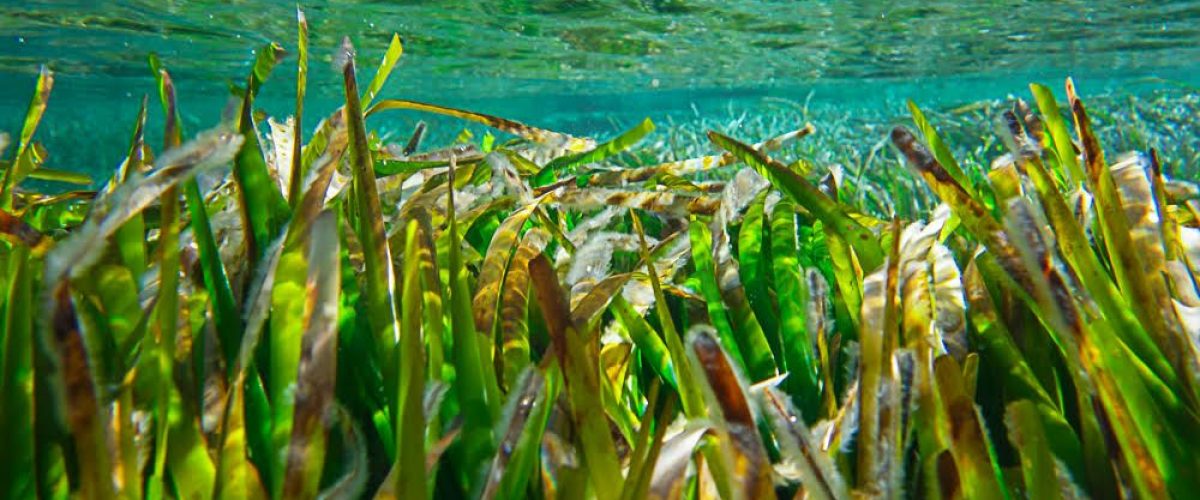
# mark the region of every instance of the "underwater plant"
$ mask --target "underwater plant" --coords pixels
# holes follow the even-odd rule
[[[281,45],[263,46],[226,122],[196,134],[183,130],[175,86],[163,61],[149,58],[164,116],[164,145],[148,145],[149,98],[137,112],[126,158],[102,188],[49,195],[21,187],[27,179],[87,183],[76,174],[49,169],[35,134],[54,82],[43,68],[0,188],[0,491],[3,497],[298,498],[327,497],[639,498],[888,497],[1054,498],[1185,497],[1199,488],[1200,407],[1200,214],[1195,185],[1166,177],[1155,150],[1107,159],[1070,79],[1065,110],[1044,85],[1030,85],[1034,106],[1019,100],[999,111],[997,134],[1008,150],[985,171],[963,169],[924,112],[910,103],[915,130],[897,126],[889,138],[925,186],[919,203],[887,199],[899,191],[801,159],[788,164],[773,156],[780,148],[821,132],[810,123],[754,144],[709,130],[709,154],[684,160],[616,165],[656,127],[648,120],[606,141],[554,132],[503,118],[379,94],[403,51],[397,35],[366,86],[360,87],[353,47],[346,40],[335,63],[344,84],[344,106],[318,121],[304,115],[308,52],[306,19],[299,13],[296,111],[284,121],[261,117],[254,100],[283,56]],[[399,110],[438,114],[489,126],[501,136],[466,134],[440,150],[424,147],[425,124],[400,143],[385,142],[366,122]],[[907,220],[881,207],[933,207]]]

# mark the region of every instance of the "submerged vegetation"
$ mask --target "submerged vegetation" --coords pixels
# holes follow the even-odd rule
[[[46,195],[21,188],[27,179],[79,182],[78,176],[43,166],[46,153],[34,137],[54,81],[43,69],[0,185],[0,450],[0,497],[453,497],[639,498],[725,496],[1056,498],[1183,497],[1200,490],[1200,383],[1197,352],[1200,323],[1200,207],[1195,186],[1164,176],[1156,150],[1107,158],[1070,80],[1063,106],[1046,86],[1031,85],[1032,99],[996,109],[997,135],[1008,151],[985,170],[963,168],[921,110],[911,104],[914,128],[895,127],[890,142],[908,161],[925,190],[897,189],[811,161],[780,162],[773,152],[821,131],[812,125],[747,142],[710,130],[708,155],[666,163],[616,166],[610,161],[655,131],[649,120],[605,142],[570,136],[501,118],[379,94],[402,52],[396,37],[371,79],[361,82],[348,40],[336,64],[344,79],[345,105],[328,117],[304,114],[308,26],[300,15],[296,112],[282,121],[259,116],[254,100],[283,54],[278,44],[262,48],[225,124],[196,134],[182,129],[175,87],[164,62],[150,58],[165,119],[162,147],[144,141],[153,108],[146,99],[134,120],[127,157],[101,190]],[[407,142],[384,142],[365,122],[400,110],[434,113],[484,124],[513,139],[465,134],[447,148],[425,148],[422,125]]]

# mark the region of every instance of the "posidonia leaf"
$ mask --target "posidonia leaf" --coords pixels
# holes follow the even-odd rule
[[[522,229],[533,212],[548,195],[544,195],[509,215],[494,233],[488,246],[488,250],[479,273],[478,286],[473,301],[473,307],[476,330],[488,338],[494,338],[500,325],[497,316],[500,305],[500,297],[510,269],[514,251]]]
[[[219,249],[212,231],[204,201],[197,182],[193,179],[185,183],[184,190],[188,208],[192,223],[192,232],[198,247],[205,287],[212,298],[213,316],[225,361],[231,368],[234,363],[244,327],[223,262],[220,259]]]
[[[547,163],[534,177],[533,185],[535,186],[547,184],[556,178],[558,173],[564,171],[569,172],[579,166],[598,162],[624,151],[638,142],[656,128],[653,123],[648,117],[642,122],[608,141],[597,145],[593,148],[587,151],[561,156]]]
[[[621,493],[621,500],[647,497],[654,466],[661,450],[666,429],[665,423],[671,421],[671,413],[675,411],[671,404],[674,400],[668,400],[667,406],[661,412],[658,410],[660,382],[654,381],[647,395],[647,405],[640,423],[637,435],[633,443],[633,455],[630,460],[625,488]],[[654,425],[657,419],[659,425]],[[653,429],[654,435],[650,437]]]
[[[779,320],[770,297],[767,276],[772,272],[763,252],[769,248],[769,242],[764,246],[765,202],[769,191],[765,191],[756,196],[748,208],[738,235],[738,268],[747,299],[763,331],[776,360],[784,360],[784,352],[779,334]]]
[[[294,413],[289,426],[291,431],[283,476],[282,494],[286,497],[311,497],[317,493],[322,467],[326,460],[327,441],[326,430],[331,425],[326,416],[333,413],[332,409],[337,369],[336,334],[340,286],[340,267],[337,228],[337,217],[333,212],[325,211],[313,223],[308,251],[308,274],[306,282],[309,298],[306,305],[303,334],[296,379]]]
[[[536,227],[526,232],[516,250],[510,263],[501,297],[500,314],[500,345],[504,387],[511,388],[519,375],[530,362],[530,346],[528,316],[529,312],[529,295],[530,285],[529,262],[543,251],[549,239],[549,235],[544,229]]]
[[[245,380],[240,376],[234,379],[224,406],[225,413],[222,419],[222,434],[220,438],[220,449],[218,453],[218,468],[217,479],[214,490],[216,498],[225,499],[243,498],[252,499],[262,499],[268,497],[259,477],[257,469],[248,459],[248,454],[245,406]]]
[[[46,374],[60,379],[63,400],[56,402],[67,409],[67,423],[72,441],[82,455],[78,473],[78,490],[81,495],[92,498],[114,498],[114,493],[110,476],[111,458],[108,450],[106,429],[107,417],[101,410],[97,389],[89,363],[89,355],[77,320],[69,282],[49,282],[51,289],[44,313],[48,321],[46,333],[50,338],[44,339],[53,349],[59,364],[58,373]]]
[[[656,374],[678,391],[679,384],[669,349],[647,321],[635,311],[632,305],[620,295],[613,298],[611,309],[614,314],[625,327],[641,355],[645,357],[644,361],[649,363]]]
[[[696,424],[680,433],[673,436],[664,442],[660,456],[654,468],[650,486],[648,498],[657,499],[674,499],[683,497],[685,485],[687,479],[686,474],[693,455],[700,443],[712,433],[711,426],[704,424]]]
[[[786,396],[768,386],[760,396],[759,406],[767,418],[779,443],[783,460],[787,463],[794,464],[800,472],[801,480],[809,494],[818,499],[834,500],[850,497],[845,481],[835,467],[831,458],[812,441],[811,432]]]
[[[558,395],[561,375],[557,369],[549,368],[545,375],[535,371],[529,371],[514,388],[510,397],[510,409],[505,413],[512,415],[500,438],[500,445],[486,476],[487,481],[482,490],[481,498],[520,498],[526,494],[528,486],[536,472],[534,468],[540,451],[540,445],[554,402]]]
[[[1061,498],[1054,459],[1047,443],[1047,437],[1041,423],[1039,415],[1033,403],[1026,399],[1009,404],[1006,410],[1006,423],[1010,440],[1014,443],[1020,453],[1021,469],[1026,489],[1030,498],[1039,498],[1054,499]]]
[[[43,65],[39,71],[38,79],[24,119],[14,160],[5,172],[0,189],[0,209],[8,210],[12,208],[12,195],[15,188],[36,166],[31,156],[32,148],[32,138],[44,114],[54,82],[53,73]]]
[[[491,364],[480,350],[485,347],[490,348],[493,344],[490,338],[481,338],[476,332],[471,309],[470,294],[467,282],[467,272],[462,260],[462,244],[459,231],[453,189],[447,195],[447,219],[448,257],[450,317],[450,323],[453,342],[453,360],[458,381],[457,394],[460,411],[464,419],[462,440],[463,452],[462,466],[467,476],[472,477],[494,449],[495,444],[492,438],[492,425],[499,412],[499,389],[494,377],[488,379],[485,372],[491,370]],[[456,166],[452,160],[449,172],[451,186]]]
[[[292,144],[292,164],[290,169],[289,190],[286,197],[294,210],[302,193],[300,185],[306,174],[303,158],[303,120],[304,102],[307,86],[308,62],[308,24],[304,13],[298,6],[296,10],[297,22],[297,48],[298,52],[297,67],[297,83]]]
[[[365,297],[369,323],[373,331],[376,344],[383,352],[391,352],[391,347],[399,340],[399,334],[393,286],[394,275],[390,249],[385,233],[378,191],[365,129],[355,74],[355,65],[351,55],[342,69],[346,101],[345,112],[348,125],[350,160],[353,180],[354,220],[355,232],[362,246],[365,269]],[[393,365],[386,356],[383,366],[387,374]],[[348,38],[343,45],[348,46]]]
[[[425,446],[426,416],[422,407],[425,385],[425,355],[422,334],[422,292],[419,255],[419,222],[410,219],[405,229],[405,263],[403,275],[402,318],[401,336],[399,347],[397,408],[400,415],[396,418],[396,466],[399,473],[396,480],[396,492],[403,498],[418,498],[426,496]]]
[[[709,326],[697,326],[689,332],[688,339],[694,368],[706,379],[712,401],[721,412],[713,412],[717,419],[716,432],[722,452],[710,454],[708,466],[713,471],[718,490],[725,496],[731,493],[747,498],[770,498],[774,496],[769,463],[761,441],[757,437],[757,431],[754,416],[742,382],[735,367]]]
[[[269,340],[266,346],[269,354],[266,370],[267,394],[271,402],[270,414],[271,440],[273,453],[269,471],[264,474],[269,480],[268,487],[273,497],[282,494],[289,457],[288,449],[293,439],[294,432],[293,425],[297,399],[291,396],[296,391],[302,355],[302,345],[304,341],[308,282],[306,276],[314,271],[308,260],[304,247],[286,248],[280,255],[270,295]]]
[[[1030,86],[1043,120],[1053,141],[1054,151],[1059,164],[1063,167],[1072,186],[1079,186],[1086,182],[1087,178],[1080,165],[1061,111],[1050,89],[1043,85],[1034,83]]]
[[[1056,402],[1038,381],[1015,343],[1009,331],[999,319],[994,303],[989,295],[975,261],[973,259],[964,272],[964,285],[969,305],[968,310],[978,332],[977,337],[982,344],[980,350],[1001,366],[1005,379],[1005,386],[1012,390],[1015,398],[1032,401],[1040,419],[1040,424],[1046,431],[1050,446],[1058,460],[1062,461],[1072,475],[1081,480],[1085,478],[1084,460],[1079,437],[1056,406]]]
[[[146,242],[144,237],[145,225],[141,215],[137,215],[117,231],[117,247],[123,261],[132,273],[140,289],[140,279],[146,268]],[[143,96],[132,134],[129,152],[123,162],[106,188],[109,193],[113,192],[119,186],[127,181],[132,173],[139,173],[144,169],[145,159],[143,153],[145,147],[144,132],[147,112],[148,96]]]
[[[519,122],[485,114],[416,101],[397,99],[384,99],[368,109],[366,116],[371,116],[380,111],[400,109],[408,109],[445,115],[476,122],[523,138],[541,144],[554,147],[560,147],[569,151],[584,151],[591,146],[590,141],[551,131],[530,126]]]
[[[778,335],[782,344],[783,358],[788,375],[785,383],[789,394],[798,405],[806,422],[815,422],[820,398],[820,388],[818,384],[818,367],[815,361],[813,343],[807,330],[806,307],[808,300],[808,291],[802,278],[796,247],[796,228],[794,207],[791,201],[783,199],[773,208],[769,221],[771,260],[771,270],[777,292],[780,315]]]
[[[1179,327],[1168,300],[1166,285],[1161,272],[1145,273],[1146,266],[1131,237],[1130,224],[1123,211],[1123,204],[1112,173],[1105,159],[1104,154],[1092,130],[1089,118],[1083,104],[1075,94],[1073,82],[1068,79],[1067,87],[1077,130],[1083,147],[1089,188],[1094,193],[1098,220],[1116,280],[1139,319],[1168,358],[1176,373],[1189,374],[1195,362],[1186,360],[1182,356],[1186,349],[1178,335]],[[1193,394],[1200,394],[1198,387],[1190,383]]]
[[[859,363],[859,427],[857,439],[858,487],[872,494],[889,494],[898,489],[895,467],[898,459],[898,443],[891,441],[890,431],[899,414],[899,390],[891,366],[898,339],[896,291],[898,286],[899,242],[898,227],[892,227],[892,246],[885,266],[869,275],[864,281],[863,291],[862,322],[859,333],[861,356]]]
[[[28,178],[48,181],[65,183],[86,186],[91,184],[92,180],[90,176],[84,173],[53,169],[42,167],[34,170],[29,173]]]
[[[579,426],[579,438],[593,488],[600,499],[612,499],[618,496],[622,488],[623,480],[606,414],[596,395],[600,390],[598,363],[598,337],[581,334],[573,323],[564,293],[549,260],[542,254],[530,262],[530,272],[538,298],[564,374],[565,386],[570,400],[573,421]]]
[[[969,180],[950,150],[941,139],[936,130],[929,122],[923,113],[912,100],[907,100],[907,106],[913,118],[914,124],[922,133],[926,142],[932,150],[935,158],[956,181],[974,198],[978,197]]]
[[[371,82],[364,92],[362,99],[362,108],[369,108],[372,103],[379,92],[383,87],[399,59],[403,53],[403,48],[399,34],[393,34],[389,45]]]
[[[288,216],[288,205],[279,190],[278,185],[271,177],[262,151],[254,119],[253,112],[256,79],[265,79],[266,74],[259,75],[260,71],[273,69],[273,62],[268,68],[260,68],[258,63],[248,80],[252,91],[246,93],[242,101],[238,129],[245,139],[234,161],[233,177],[238,187],[239,199],[241,204],[243,221],[250,230],[245,235],[252,262],[260,258],[266,247],[274,238]]]
[[[1008,494],[1002,485],[998,467],[989,448],[982,423],[972,401],[966,397],[962,384],[960,367],[952,357],[943,355],[935,360],[934,373],[942,404],[949,421],[953,443],[950,449],[962,479],[962,488],[964,494],[973,498],[1008,498]]]
[[[810,183],[788,168],[763,153],[735,140],[711,130],[708,135],[710,140],[756,170],[782,191],[787,194],[844,237],[855,250],[865,269],[873,269],[882,263],[883,255],[875,236],[867,229],[847,215],[845,211]]]
[[[639,238],[642,261],[646,268],[655,298],[654,305],[664,342],[673,361],[683,411],[690,418],[697,418],[706,415],[699,385],[693,376],[689,358],[683,344],[683,340],[674,325],[658,275],[646,241],[642,224],[636,213],[631,210],[631,219],[633,227]]]
[[[689,233],[693,262],[701,284],[701,291],[706,302],[709,320],[726,346],[730,356],[738,366],[757,369],[766,369],[766,365],[758,360],[752,365],[742,355],[742,344],[745,340],[735,336],[734,329],[727,315],[725,306],[722,300],[716,278],[716,272],[712,257],[712,235],[702,219],[692,218],[689,224]]]
[[[0,402],[5,409],[0,415],[0,427],[8,430],[0,435],[0,449],[6,450],[0,457],[0,493],[13,498],[23,497],[29,498],[37,495],[36,478],[29,474],[36,466],[34,425],[35,417],[34,382],[35,299],[33,292],[37,261],[31,258],[29,248],[17,247],[8,254],[7,264],[13,269],[3,294],[8,300],[0,317],[0,331],[5,332],[0,337]]]

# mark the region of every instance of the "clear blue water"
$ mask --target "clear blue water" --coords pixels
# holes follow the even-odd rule
[[[578,134],[602,134],[647,115],[661,123],[771,111],[770,102],[786,99],[837,112],[836,116],[900,116],[905,98],[936,108],[1025,93],[1029,81],[1041,81],[1060,89],[1063,78],[1073,76],[1085,96],[1150,96],[1165,92],[1185,100],[1200,88],[1200,1],[1075,1],[1053,2],[851,1],[575,0],[499,2],[316,0],[302,3],[311,29],[310,118],[334,110],[341,95],[340,80],[329,64],[342,36],[349,35],[357,46],[361,71],[369,75],[394,31],[405,40],[405,55],[384,93],[494,113]],[[157,52],[175,76],[186,121],[200,126],[215,123],[229,95],[229,83],[243,80],[257,48],[271,40],[293,50],[269,81],[260,104],[271,116],[287,117],[294,97],[295,4],[264,0],[142,1],[0,0],[0,126],[12,133],[18,128],[39,64],[56,71],[56,87],[39,137],[58,155],[52,165],[99,172],[115,165],[142,94],[154,92],[146,54]],[[406,129],[415,117],[375,126]]]

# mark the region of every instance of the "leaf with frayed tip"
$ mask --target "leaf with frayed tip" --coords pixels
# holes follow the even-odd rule
[[[813,185],[787,167],[763,153],[745,144],[711,130],[708,135],[711,141],[731,153],[764,176],[776,187],[793,198],[799,204],[810,211],[832,229],[842,235],[856,252],[865,269],[873,269],[883,262],[883,252],[874,234],[850,217],[843,208]]]
[[[33,498],[37,495],[35,479],[29,472],[35,469],[37,448],[34,433],[35,416],[45,421],[46,415],[35,415],[34,384],[35,297],[33,284],[39,267],[27,248],[17,247],[8,252],[6,264],[14,270],[7,278],[3,295],[7,302],[0,310],[3,314],[0,320],[0,368],[0,404],[5,409],[0,414],[0,427],[6,430],[0,434],[0,449],[6,450],[0,456],[0,495],[10,498]]]
[[[572,417],[579,430],[579,438],[593,487],[598,498],[605,499],[616,498],[621,490],[623,479],[607,417],[598,395],[601,391],[598,364],[598,337],[579,334],[572,320],[565,293],[548,259],[543,254],[530,261],[530,272],[536,293],[562,367],[570,401]]]
[[[912,116],[914,124],[922,133],[937,160],[956,181],[974,198],[978,198],[969,180],[955,159],[951,151],[941,139],[936,130],[930,123],[914,101],[908,99],[907,106]]]
[[[1080,165],[1061,111],[1051,90],[1043,85],[1034,83],[1029,85],[1035,99],[1043,121],[1050,134],[1059,166],[1065,166],[1067,177],[1072,186],[1078,186],[1086,182],[1086,177]]]
[[[656,128],[650,118],[645,118],[642,122],[608,141],[597,145],[593,148],[587,151],[560,156],[547,163],[534,177],[531,183],[534,187],[546,184],[556,179],[559,172],[570,172],[580,166],[601,161],[624,151],[638,142]]]
[[[1166,285],[1160,273],[1143,274],[1142,258],[1133,243],[1130,233],[1130,225],[1124,214],[1121,197],[1083,104],[1075,94],[1073,83],[1068,78],[1067,87],[1077,131],[1083,146],[1088,185],[1095,197],[1096,213],[1103,236],[1104,243],[1118,284],[1140,320],[1168,357],[1177,372],[1187,373],[1186,362],[1182,358],[1184,350],[1175,332],[1172,310],[1163,311],[1164,303],[1161,297],[1166,291]]]
[[[911,131],[904,127],[898,126],[892,130],[891,141],[917,170],[929,186],[941,200],[950,206],[954,214],[962,220],[968,230],[992,252],[1012,275],[1013,279],[1025,286],[1029,280],[1000,224],[982,204],[974,198],[952,177],[923,144],[919,143]]]
[[[543,251],[549,239],[549,234],[541,227],[535,227],[526,232],[517,248],[510,263],[500,301],[501,360],[505,387],[512,387],[521,371],[530,363],[530,347],[528,318],[530,281],[528,262]]]
[[[5,172],[2,184],[0,184],[0,209],[11,210],[13,190],[36,166],[32,156],[32,138],[44,114],[54,82],[53,73],[43,65],[39,70],[39,74],[35,89],[24,119],[15,156],[13,162]]]
[[[1057,467],[1047,442],[1047,437],[1034,403],[1027,400],[1021,400],[1009,404],[1006,409],[1005,420],[1009,438],[1019,451],[1021,467],[1025,487],[1030,498],[1043,498],[1053,500],[1061,497],[1059,492]]]
[[[297,6],[296,12],[297,20],[297,45],[298,49],[297,72],[297,88],[295,104],[294,121],[292,144],[293,148],[291,157],[292,161],[290,172],[288,200],[293,210],[298,203],[301,195],[300,185],[306,174],[303,158],[303,118],[304,102],[307,86],[308,62],[308,25],[304,12]]]
[[[425,355],[422,334],[422,292],[419,255],[420,225],[416,220],[409,220],[405,230],[405,242],[403,280],[401,334],[397,367],[398,391],[396,402],[399,415],[396,419],[396,466],[399,473],[396,480],[396,490],[401,498],[420,498],[426,496],[425,457],[425,443],[426,417],[422,406],[425,384]]]
[[[783,364],[789,376],[784,383],[790,396],[798,405],[807,422],[816,422],[820,399],[819,374],[813,350],[814,343],[807,329],[806,307],[809,293],[801,276],[801,270],[795,242],[797,230],[793,203],[787,199],[781,199],[770,214],[769,225],[772,276],[774,280],[780,313],[779,336],[783,352]]]
[[[403,53],[403,48],[399,34],[393,34],[389,45],[371,82],[365,91],[362,98],[362,108],[369,108],[371,104],[379,92],[383,87],[399,59]]]
[[[1024,164],[1026,173],[1034,185],[1044,212],[1056,236],[1055,240],[1063,256],[1071,265],[1082,284],[1107,318],[1120,327],[1116,329],[1124,340],[1138,355],[1142,361],[1155,368],[1156,372],[1170,380],[1171,369],[1168,363],[1135,315],[1113,282],[1104,266],[1096,255],[1084,230],[1059,191],[1042,161],[1036,157],[1030,159]]]
[[[776,359],[783,360],[784,353],[779,335],[779,319],[773,307],[767,277],[771,271],[764,256],[764,238],[765,202],[769,191],[762,191],[748,207],[738,234],[738,268],[747,298],[756,318],[765,334],[768,343]]]
[[[773,388],[767,387],[760,396],[759,406],[766,415],[780,448],[783,460],[796,466],[807,492],[815,498],[832,500],[849,498],[849,492],[843,478],[836,468],[830,456],[812,440],[810,429],[804,424],[805,420],[793,406],[786,396],[780,394]]]
[[[893,352],[897,346],[898,328],[896,293],[898,286],[899,245],[900,241],[898,222],[893,222],[892,244],[886,265],[869,275],[863,282],[862,321],[859,334],[861,357],[859,364],[859,430],[856,438],[857,448],[858,487],[874,494],[895,493],[894,489],[899,487],[892,479],[893,456],[897,443],[887,442],[889,418],[899,411],[895,406],[895,385],[890,368]]]
[[[388,347],[394,345],[399,337],[393,283],[393,262],[386,237],[379,195],[365,129],[352,58],[342,69],[344,82],[345,112],[348,125],[350,160],[352,176],[353,196],[354,230],[362,246],[365,269],[365,284],[364,297],[369,322],[377,345],[386,352],[392,351]],[[384,374],[392,371],[393,362],[389,362],[390,356],[384,356]]]
[[[564,134],[534,127],[518,122],[494,116],[469,111],[416,101],[397,99],[384,99],[367,110],[366,116],[371,116],[378,112],[387,110],[404,109],[422,111],[450,116],[479,123],[523,138],[537,143],[549,146],[563,147],[572,151],[580,151],[588,148],[590,141]]]

